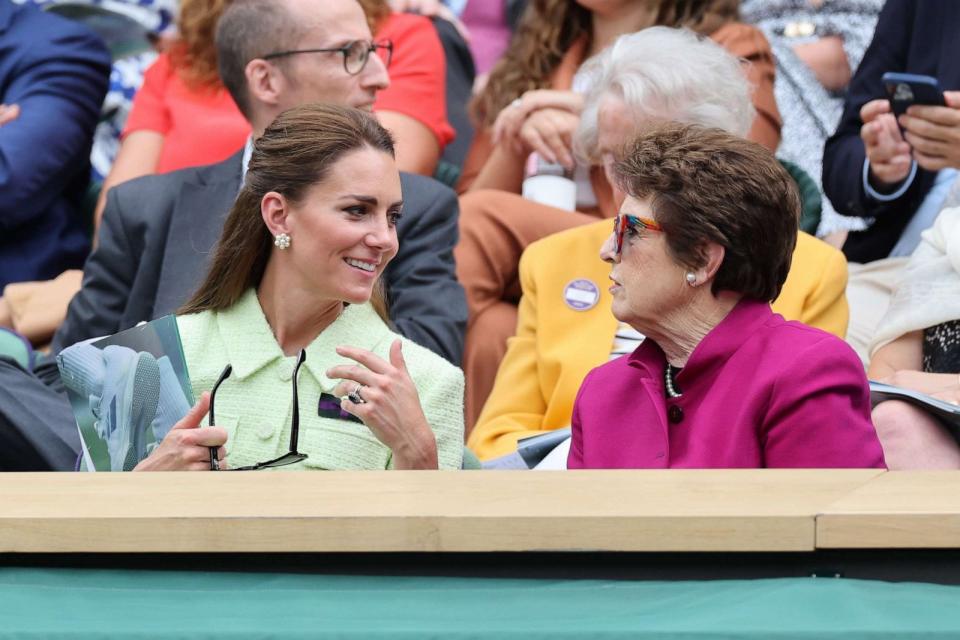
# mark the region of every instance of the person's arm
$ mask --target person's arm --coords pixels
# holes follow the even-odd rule
[[[159,162],[164,142],[164,134],[155,131],[145,130],[138,130],[130,133],[124,137],[110,171],[103,183],[98,199],[95,211],[94,230],[94,238],[101,222],[106,204],[108,193],[113,186],[134,178],[155,173]]]
[[[538,372],[537,331],[538,326],[536,285],[527,253],[523,254],[519,268],[522,293],[518,309],[517,334],[508,340],[508,348],[498,370],[494,386],[479,418],[471,432],[467,444],[481,460],[486,460],[515,451],[519,439],[548,432],[543,427],[543,420],[547,410],[547,404],[540,386],[541,377]]]
[[[377,33],[377,39],[392,39],[394,47],[393,57],[389,70],[391,86],[379,92],[373,109],[383,125],[395,135],[398,168],[403,171],[429,176],[434,173],[442,149],[455,135],[446,118],[446,68],[442,44],[431,21],[421,16],[393,14]]]
[[[378,109],[377,116],[379,121],[393,136],[395,141],[397,166],[399,170],[426,176],[431,176],[435,172],[440,155],[440,147],[435,135],[426,125],[414,118],[403,113]]]
[[[886,185],[876,180],[868,163],[865,142],[884,134],[885,118],[878,119],[872,127],[864,128],[861,110],[872,101],[886,98],[886,93],[881,78],[883,72],[906,70],[911,40],[915,31],[916,4],[905,0],[890,0],[884,7],[878,20],[874,37],[850,83],[841,119],[836,131],[827,141],[824,149],[822,183],[824,191],[837,211],[845,215],[863,216],[912,215],[932,181],[932,175],[921,170],[914,178],[899,184]],[[883,176],[888,178],[894,174],[884,168]],[[876,107],[868,108],[868,116],[873,117]],[[922,74],[930,70],[911,69]],[[910,176],[909,172],[899,172],[906,176]]]
[[[458,238],[459,207],[454,192],[432,179],[405,173],[401,175],[405,203],[403,216],[398,224],[400,247],[398,254],[387,267],[386,278],[390,317],[399,333],[459,366],[462,359],[467,313],[465,294],[457,279],[453,251]]]
[[[870,379],[932,395],[957,389],[960,384],[958,373],[931,373],[922,371],[922,359],[923,331],[914,331],[903,335],[878,349],[872,357],[867,375]]]
[[[790,363],[784,363],[770,392],[770,400],[759,429],[765,468],[884,468],[883,453],[870,417],[870,396],[860,359],[849,346],[831,335],[804,347]]]
[[[167,105],[167,94],[169,83],[175,72],[172,68],[168,54],[162,54],[145,70],[142,84],[135,94],[116,159],[101,188],[95,212],[95,229],[99,227],[108,192],[112,187],[134,178],[155,173],[161,157],[165,136],[171,126],[170,114]]]
[[[491,133],[489,129],[480,129],[475,134],[473,142],[467,155],[457,188],[459,193],[483,189],[493,189],[520,194],[522,186],[526,154],[519,152],[510,145],[502,144],[494,145],[491,140]]]
[[[60,28],[53,36],[43,37],[40,33],[2,88],[0,102],[19,105],[19,116],[0,127],[0,231],[4,232],[31,223],[60,196],[64,188],[88,163],[87,156],[102,102],[107,90],[111,59],[103,44],[91,31],[71,25],[69,29]]]

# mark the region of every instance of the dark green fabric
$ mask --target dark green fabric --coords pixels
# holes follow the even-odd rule
[[[464,446],[462,464],[461,468],[464,470],[482,470],[482,464],[477,456],[468,448]]]
[[[890,583],[823,578],[698,582],[665,582],[490,579],[44,569],[0,569],[0,638],[211,638],[498,638],[621,638],[694,639],[722,638],[789,639],[956,638],[960,633],[960,588],[916,583]]]
[[[779,159],[780,163],[788,172],[797,184],[801,201],[801,213],[799,229],[815,236],[822,214],[822,196],[817,182],[799,166],[783,159]]]
[[[461,168],[451,163],[440,159],[433,178],[446,185],[452,188],[456,186],[461,174]]]
[[[31,345],[28,340],[19,334],[11,330],[0,327],[0,356],[6,357],[13,360],[26,370],[31,370],[34,359],[34,352]]]

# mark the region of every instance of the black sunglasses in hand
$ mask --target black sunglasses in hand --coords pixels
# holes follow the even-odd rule
[[[299,370],[306,358],[306,352],[303,348],[299,354],[292,376],[293,396],[292,422],[289,449],[287,453],[275,459],[247,466],[228,469],[234,471],[257,470],[280,467],[300,462],[307,458],[307,454],[298,452],[299,409],[297,385]],[[209,425],[216,426],[214,407],[215,396],[219,386],[232,374],[232,366],[228,364],[224,369],[211,391],[209,413]],[[210,447],[210,469],[214,471],[220,470],[220,466],[217,453],[218,447]]]

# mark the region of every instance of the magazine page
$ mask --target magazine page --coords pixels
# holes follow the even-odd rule
[[[67,390],[80,434],[84,467],[91,471],[130,471],[155,448],[178,420],[184,416],[193,404],[194,400],[175,317],[170,315],[102,339],[79,343],[63,350],[57,357],[61,377]]]

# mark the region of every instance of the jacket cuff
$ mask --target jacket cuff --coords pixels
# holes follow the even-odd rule
[[[893,201],[901,197],[910,187],[917,173],[917,161],[911,160],[910,172],[901,185],[896,191],[888,194],[882,194],[872,187],[869,182],[869,173],[870,167],[868,159],[865,159],[863,164],[862,177],[862,182],[865,193],[871,198],[880,202],[888,202]]]

